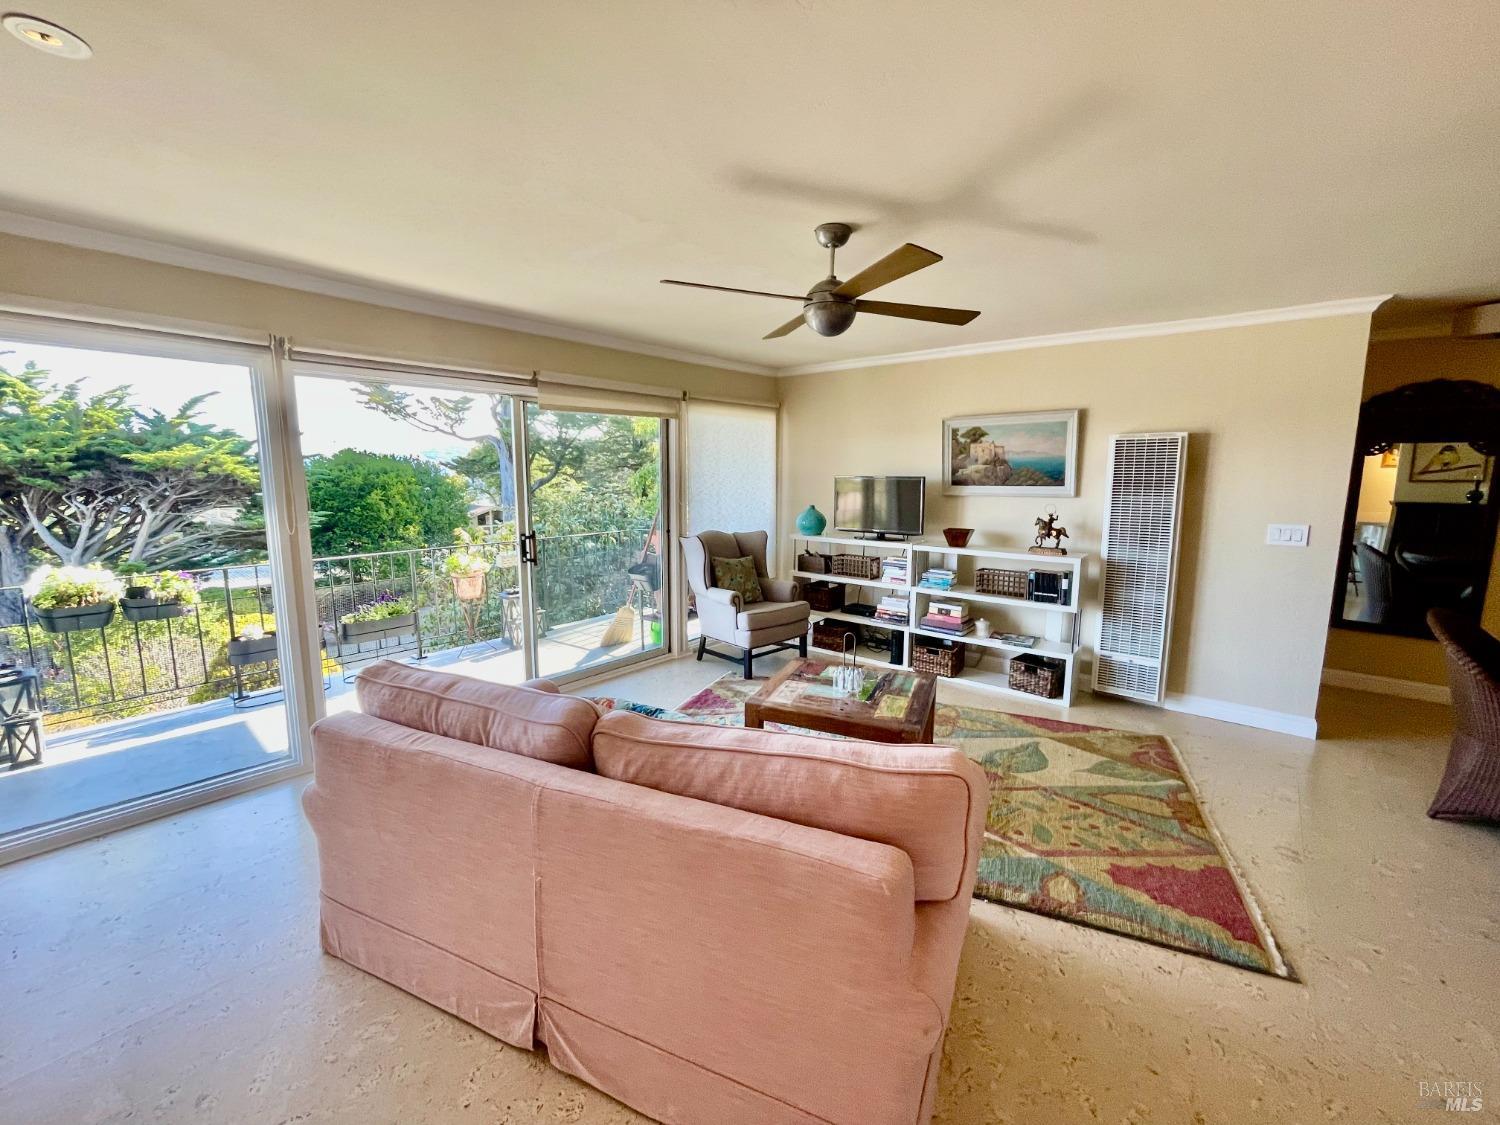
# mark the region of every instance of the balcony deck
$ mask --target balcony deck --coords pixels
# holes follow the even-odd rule
[[[47,736],[43,763],[12,770],[0,769],[0,836],[287,758],[286,709],[279,699],[237,710],[227,698]],[[605,647],[600,643],[613,617],[612,613],[554,628],[540,639],[538,665],[542,676],[557,676],[644,651],[640,632],[626,643]],[[493,644],[433,652],[422,662],[425,667],[442,668],[497,682],[517,682],[524,678],[523,652],[497,640]],[[336,674],[328,679],[327,707],[330,714],[355,707],[354,686]]]

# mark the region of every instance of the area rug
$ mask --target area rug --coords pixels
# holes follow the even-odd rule
[[[1216,832],[1205,817],[1192,782],[1174,746],[1166,737],[939,703],[935,718],[935,741],[957,748],[984,767],[990,781],[990,804],[975,896],[1287,979],[1295,978]],[[671,711],[616,701],[599,701],[658,717],[722,725],[742,725],[744,701],[763,684],[730,673]]]

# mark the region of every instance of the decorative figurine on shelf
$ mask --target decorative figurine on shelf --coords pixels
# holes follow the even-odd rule
[[[820,536],[827,526],[827,518],[815,506],[810,504],[798,517],[797,524],[798,531],[803,535],[812,536]]]
[[[1051,555],[1066,555],[1067,551],[1062,546],[1062,540],[1069,537],[1067,529],[1057,524],[1058,512],[1054,506],[1048,506],[1045,516],[1037,518],[1034,522],[1037,533],[1034,543],[1028,550],[1032,553]],[[1053,541],[1051,546],[1046,545],[1048,540]]]

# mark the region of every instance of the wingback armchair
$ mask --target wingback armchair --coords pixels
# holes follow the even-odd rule
[[[802,656],[806,656],[810,606],[800,598],[799,584],[794,580],[770,578],[766,563],[768,535],[765,531],[735,532],[707,531],[681,539],[689,584],[694,595],[701,630],[697,658],[701,661],[705,653],[742,665],[745,679],[753,676],[753,658],[783,649],[796,648]],[[744,558],[752,558],[764,600],[747,604],[738,592],[714,586],[714,558]],[[710,640],[736,647],[740,651],[733,655],[706,648]]]

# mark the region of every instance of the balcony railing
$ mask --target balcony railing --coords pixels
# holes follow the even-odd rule
[[[273,633],[276,621],[269,563],[190,570],[201,600],[177,617],[134,621],[119,609],[107,626],[68,633],[46,632],[17,587],[0,587],[0,664],[37,668],[50,730],[166,710],[227,697],[250,698],[279,685],[279,666],[273,661],[230,661],[230,642],[251,626]],[[481,598],[461,601],[442,565],[450,549],[441,547],[340,555],[313,559],[315,593],[327,675],[341,674],[382,656],[418,656],[481,642],[503,647],[521,644],[518,557],[502,555],[487,573]],[[535,584],[540,632],[611,612],[632,598],[631,568],[642,556],[650,529],[633,528],[540,538]],[[384,596],[410,600],[412,618],[393,621],[390,628],[349,629],[348,614]]]

